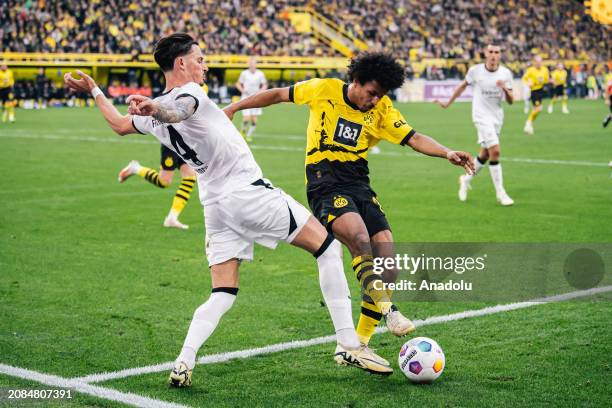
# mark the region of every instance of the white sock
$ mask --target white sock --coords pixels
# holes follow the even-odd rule
[[[481,163],[479,159],[479,157],[477,157],[474,161],[474,171],[472,175],[469,175],[469,174],[465,176],[465,180],[469,182],[470,181],[471,181],[473,177],[477,175],[484,166],[484,163]],[[486,164],[486,159],[485,162]]]
[[[193,318],[191,323],[180,354],[175,362],[185,362],[190,369],[194,368],[197,352],[214,331],[223,315],[230,309],[237,295],[224,292],[213,292],[205,303],[198,307],[194,313]]]
[[[494,164],[490,162],[489,167],[490,174],[497,194],[499,194],[505,191],[503,185],[502,167],[500,163]]]
[[[254,132],[254,131],[256,127],[257,126],[252,124],[249,128],[247,132],[247,137],[251,137]]]
[[[320,286],[334,326],[337,338],[337,342],[348,349],[356,349],[361,346],[355,330],[352,316],[350,294],[343,267],[342,258],[342,251],[340,242],[333,240],[326,250],[317,258],[319,273]]]

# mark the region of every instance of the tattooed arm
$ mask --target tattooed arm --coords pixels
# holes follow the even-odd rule
[[[145,116],[151,116],[160,121],[166,123],[177,123],[187,119],[197,110],[198,104],[197,100],[190,95],[179,96],[176,100],[162,103],[140,95],[132,95],[126,100],[130,104],[129,113],[134,115]]]

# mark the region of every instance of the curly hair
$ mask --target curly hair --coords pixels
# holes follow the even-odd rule
[[[192,45],[198,45],[198,43],[189,35],[185,33],[175,33],[161,39],[156,44],[153,54],[156,62],[164,72],[171,71],[174,66],[175,58],[190,54]]]
[[[364,52],[352,58],[348,67],[348,75],[351,82],[355,80],[363,85],[367,82],[375,80],[383,89],[390,91],[401,87],[404,82],[405,74],[403,67],[389,54],[384,52]]]

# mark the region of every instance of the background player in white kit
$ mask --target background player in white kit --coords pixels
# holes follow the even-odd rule
[[[256,67],[256,57],[253,56],[249,58],[249,66],[247,70],[242,71],[236,84],[236,86],[241,93],[243,99],[255,94],[260,91],[267,89],[267,81],[263,72]],[[252,141],[253,134],[256,128],[257,119],[262,113],[262,108],[254,108],[252,109],[247,109],[242,112],[243,117],[242,122],[241,132],[245,137],[248,143]]]
[[[74,90],[90,92],[111,128],[120,135],[149,132],[183,158],[198,175],[200,198],[204,206],[206,229],[206,251],[211,273],[212,293],[206,302],[196,309],[182,349],[170,374],[170,384],[179,387],[191,385],[191,373],[196,361],[196,353],[212,333],[223,315],[232,307],[238,291],[239,281],[238,271],[241,260],[252,260],[254,242],[273,248],[282,240],[309,251],[317,260],[321,289],[335,328],[338,342],[334,359],[339,364],[355,366],[376,374],[391,374],[393,370],[387,362],[359,343],[352,319],[350,295],[342,263],[341,246],[301,204],[265,180],[246,143],[232,123],[218,106],[210,100],[200,86],[206,68],[201,51],[196,42],[188,34],[176,33],[160,40],[155,46],[154,57],[164,74],[166,81],[166,92],[153,100],[143,96],[129,96],[129,115],[122,115],[103,94],[92,78],[77,70],[82,79],[77,80],[69,73],[65,75],[65,84]]]
[[[474,87],[474,94],[472,102],[472,118],[478,134],[478,143],[482,146],[475,162],[475,170],[472,175],[462,175],[459,179],[460,184],[459,199],[465,202],[472,178],[480,171],[488,160],[490,173],[496,192],[497,200],[504,206],[512,205],[514,201],[508,196],[503,185],[502,167],[499,162],[500,154],[500,134],[503,123],[504,114],[501,101],[506,100],[509,104],[513,104],[512,83],[512,74],[510,70],[500,64],[501,54],[501,46],[489,44],[485,49],[485,63],[473,66],[469,69],[465,79],[454,91],[450,99],[446,102],[434,101],[444,108],[448,108],[459,95],[470,85]]]

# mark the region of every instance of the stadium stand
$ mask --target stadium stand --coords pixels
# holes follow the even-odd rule
[[[507,46],[506,59],[527,61],[533,53],[539,53],[546,59],[579,59],[600,61],[612,58],[612,51],[609,45],[610,27],[594,21],[580,1],[526,0],[512,0],[502,3],[483,0],[410,0],[396,1],[374,0],[341,0],[325,3],[325,7],[312,0],[282,0],[278,1],[256,0],[155,1],[111,0],[106,1],[62,0],[40,0],[36,1],[6,0],[0,3],[0,15],[4,16],[0,30],[2,52],[51,52],[145,54],[150,53],[156,38],[173,31],[188,31],[201,40],[204,51],[208,54],[222,54],[296,56],[337,56],[343,54],[338,48],[307,31],[298,33],[287,11],[293,7],[305,8],[333,22],[339,29],[366,43],[371,47],[410,51],[410,58],[454,58],[473,60],[488,41],[496,41]]]

